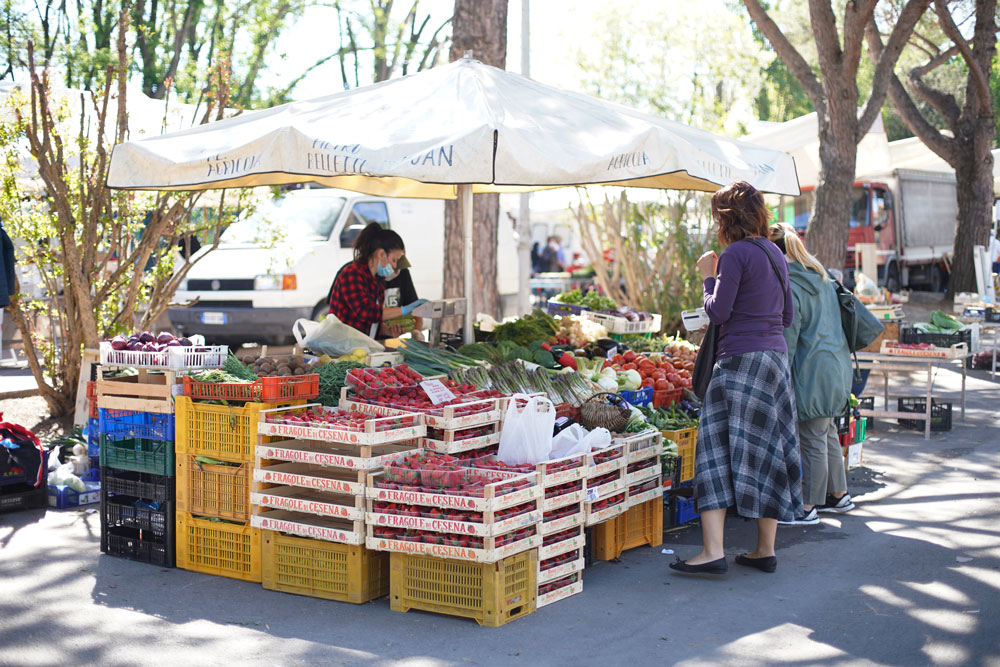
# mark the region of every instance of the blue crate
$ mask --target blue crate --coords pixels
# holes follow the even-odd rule
[[[112,440],[119,440],[136,438],[169,442],[173,442],[175,438],[175,418],[173,414],[164,414],[100,408],[99,413],[99,424],[100,434]]]
[[[652,401],[654,391],[652,387],[646,387],[639,390],[633,391],[623,390],[619,392],[623,399],[633,406],[640,407],[647,407]]]
[[[546,307],[549,314],[554,315],[578,315],[583,312],[589,310],[589,308],[584,306],[563,303],[557,301],[549,300]]]
[[[695,509],[695,502],[693,498],[687,498],[679,495],[675,496],[676,518],[675,525],[681,525],[699,517],[701,515]]]
[[[86,481],[85,484],[88,489],[84,492],[78,492],[68,486],[60,485],[52,485],[48,486],[48,506],[59,509],[65,509],[100,502],[100,491],[101,487],[100,482],[94,481]]]
[[[100,423],[98,419],[94,418],[89,418],[86,431],[88,446],[88,456],[91,458],[99,457],[100,433]]]

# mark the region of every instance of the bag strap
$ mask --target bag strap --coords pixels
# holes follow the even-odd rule
[[[773,269],[782,287],[784,301],[787,302],[787,286],[776,263],[771,254],[759,240],[758,238],[750,237],[749,240],[757,246],[764,252],[772,266]]]
[[[842,308],[846,308],[839,296],[841,292],[852,297],[850,305],[847,309],[852,313],[851,321],[851,335],[847,337],[847,331],[845,335],[848,339],[848,345],[854,361],[854,382],[860,382],[861,378],[859,362],[857,355],[856,345],[858,322],[858,317],[853,293],[845,287],[840,280],[827,269],[827,274],[834,283],[834,288],[838,295],[838,305]]]

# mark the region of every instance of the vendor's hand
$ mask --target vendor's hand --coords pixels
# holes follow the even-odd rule
[[[401,307],[401,312],[403,316],[407,316],[411,313],[418,307],[428,302],[428,299],[419,299],[409,304],[405,305]]]
[[[383,322],[381,328],[382,335],[386,338],[398,338],[403,332],[403,328],[397,324],[390,324]]]
[[[702,255],[697,262],[697,268],[703,279],[714,276],[716,272],[716,267],[718,258],[715,252],[710,250]]]

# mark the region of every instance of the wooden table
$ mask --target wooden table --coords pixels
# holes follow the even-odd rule
[[[925,424],[925,440],[930,438],[932,399],[935,368],[942,368],[958,362],[962,372],[961,405],[961,417],[965,421],[966,383],[966,360],[973,355],[969,354],[958,357],[947,359],[924,357],[913,357],[875,353],[857,352],[858,361],[860,369],[869,369],[874,373],[879,373],[883,375],[884,410],[880,411],[876,410],[860,410],[861,416],[877,418],[923,420]],[[925,413],[918,413],[894,411],[889,409],[889,398],[888,383],[890,373],[895,372],[909,373],[922,371],[926,372],[925,405]]]

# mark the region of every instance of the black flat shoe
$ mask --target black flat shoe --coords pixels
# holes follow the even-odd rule
[[[675,561],[669,564],[670,568],[683,573],[700,574],[725,574],[728,570],[728,566],[725,557],[712,561],[695,565],[689,564],[678,557]]]
[[[752,558],[742,554],[735,557],[735,563],[741,565],[758,569],[764,572],[772,573],[776,571],[777,560],[775,556],[764,557],[760,558]]]

